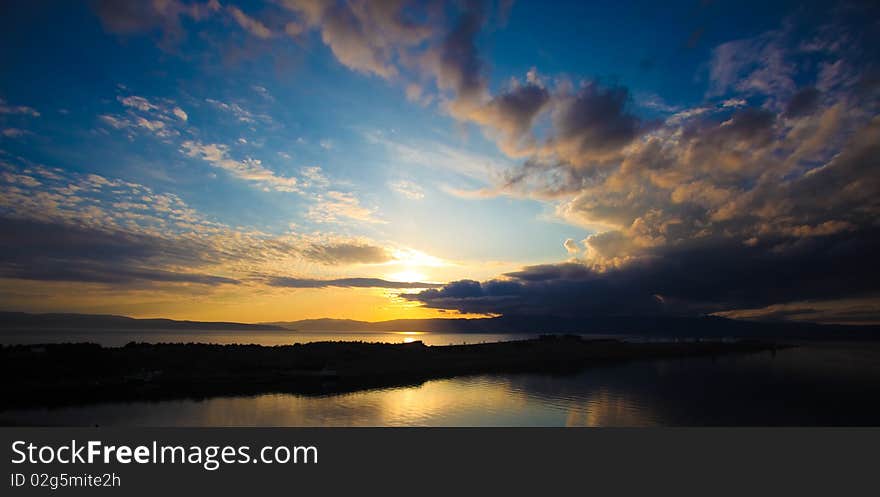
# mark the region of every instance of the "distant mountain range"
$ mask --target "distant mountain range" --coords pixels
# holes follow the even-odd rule
[[[862,339],[880,339],[880,326],[830,325],[790,322],[765,322],[737,320],[714,316],[683,317],[679,316],[603,316],[572,318],[545,316],[504,316],[492,318],[404,319],[375,322],[328,318],[254,324],[218,322],[184,321],[165,319],[137,319],[123,316],[75,314],[32,314],[20,312],[0,312],[0,329],[47,329],[196,330],[284,331],[303,332],[370,332],[413,331],[455,333],[577,333],[607,335],[634,335],[664,337],[716,337],[819,339],[841,340]]]
[[[829,339],[880,339],[880,326],[833,325],[779,321],[767,322],[736,320],[715,316],[684,317],[680,316],[603,316],[572,318],[548,316],[503,316],[494,318],[406,319],[372,322],[341,319],[313,319],[288,322],[266,323],[294,331],[341,331],[364,332],[415,331],[454,333],[581,333],[607,335],[639,335],[665,337],[673,336],[686,337],[769,337]]]
[[[282,330],[283,328],[266,324],[249,324],[229,322],[215,322],[185,321],[166,319],[139,319],[122,316],[56,313],[46,314],[34,314],[19,312],[0,312],[0,329],[107,329],[130,330],[234,330],[253,331]]]

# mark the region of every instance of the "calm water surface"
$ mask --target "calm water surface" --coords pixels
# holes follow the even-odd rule
[[[338,332],[334,331],[316,332],[275,331],[197,330],[180,331],[176,330],[44,330],[0,330],[0,344],[32,344],[78,342],[91,342],[110,347],[120,347],[130,342],[161,343],[185,343],[190,342],[224,344],[256,344],[269,346],[322,341],[361,341],[391,343],[402,343],[420,340],[429,345],[469,344],[531,338],[538,335],[520,334],[516,335],[502,334],[489,334],[433,333],[412,331],[402,332]]]
[[[152,402],[118,403],[63,408],[0,411],[0,424],[190,426],[581,426],[824,425],[880,425],[880,345],[869,343],[808,344],[777,352],[723,357],[644,361],[583,370],[577,374],[560,376],[533,374],[486,375],[429,381],[418,385],[317,397],[283,394]]]

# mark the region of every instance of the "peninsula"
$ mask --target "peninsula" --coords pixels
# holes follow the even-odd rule
[[[774,351],[781,347],[773,343],[757,341],[676,341],[635,343],[616,340],[590,340],[570,335],[547,335],[536,339],[468,345],[427,346],[420,342],[397,344],[357,342],[317,342],[284,346],[132,343],[120,348],[107,348],[92,344],[13,345],[0,348],[0,369],[6,378],[16,378],[0,385],[0,408],[77,404],[111,401],[131,401],[255,394],[277,392],[320,395],[374,388],[416,384],[429,379],[474,374],[522,372],[566,373],[592,366],[630,360]]]

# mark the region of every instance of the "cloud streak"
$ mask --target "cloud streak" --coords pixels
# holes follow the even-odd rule
[[[267,279],[267,284],[275,287],[298,288],[325,288],[329,287],[362,288],[405,289],[415,289],[434,288],[441,285],[434,283],[412,282],[399,282],[391,281],[375,278],[351,278],[329,279],[324,280],[320,279],[313,279],[282,277],[272,277]]]

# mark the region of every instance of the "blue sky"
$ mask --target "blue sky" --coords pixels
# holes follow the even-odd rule
[[[82,6],[67,5],[63,12],[47,7],[22,8],[18,13],[31,19],[19,23],[8,17],[7,37],[27,41],[4,52],[4,66],[17,68],[3,79],[4,97],[11,102],[35,102],[46,118],[30,123],[34,136],[4,144],[4,149],[40,163],[58,165],[70,170],[123,178],[183,196],[189,204],[223,223],[247,225],[274,232],[287,231],[291,222],[310,230],[324,227],[302,218],[309,200],[296,195],[263,191],[179,153],[179,138],[164,140],[149,133],[134,132],[129,136],[101,122],[99,116],[125,114],[126,107],[118,100],[134,95],[155,103],[166,98],[187,112],[186,132],[203,142],[228,144],[231,156],[258,159],[278,174],[295,175],[301,168],[318,166],[332,181],[351,184],[350,189],[365,205],[382,212],[391,226],[358,223],[335,228],[351,234],[387,237],[403,234],[416,237],[426,248],[439,244],[458,257],[498,256],[512,260],[541,260],[558,256],[561,241],[578,231],[541,218],[545,210],[538,202],[501,199],[465,203],[443,192],[439,186],[470,187],[480,181],[431,164],[433,144],[453,148],[459,156],[503,163],[510,162],[475,130],[457,130],[455,121],[431,108],[406,101],[399,88],[382,79],[355,73],[335,61],[330,52],[313,36],[301,41],[302,47],[283,39],[249,53],[244,61],[223,60],[233,55],[214,52],[214,43],[229,44],[228,51],[248,50],[245,33],[229,33],[229,21],[208,22],[203,37],[189,32],[184,40],[165,50],[150,37],[119,37],[105,33],[97,16]],[[422,165],[399,159],[388,147],[370,142],[367,135],[379,133],[396,143],[416,147],[426,155]],[[539,236],[522,238],[510,245],[511,225],[496,221],[507,213],[528,224]],[[413,182],[428,192],[423,202],[409,202],[387,186],[400,181]],[[457,246],[444,232],[456,229],[466,237],[493,235],[485,244]],[[45,25],[44,33],[21,32],[16,27]],[[468,230],[454,228],[463,215],[469,217]],[[246,117],[216,105],[236,105]],[[59,25],[76,27],[70,31],[58,29]],[[407,233],[400,233],[400,224],[406,224]]]
[[[23,267],[38,262],[9,258],[5,280],[10,306],[32,310],[111,310],[130,314],[236,318],[230,313],[210,311],[237,294],[272,294],[266,320],[317,315],[303,310],[285,311],[285,301],[314,290],[267,287],[266,278],[368,278],[437,284],[463,279],[489,281],[535,265],[576,264],[590,269],[590,279],[682,247],[670,233],[682,227],[682,241],[729,236],[741,244],[762,238],[744,225],[766,223],[765,233],[804,233],[823,225],[830,234],[860,233],[862,219],[816,217],[802,220],[781,212],[762,220],[746,219],[740,210],[766,179],[759,171],[771,160],[789,165],[780,178],[795,179],[833,159],[874,117],[876,94],[864,89],[877,62],[875,9],[859,4],[776,2],[516,2],[388,3],[284,1],[254,2],[9,2],[2,17],[0,149],[10,192],[46,201],[35,206],[4,205],[4,216],[170,240],[196,240],[213,248],[203,265],[177,259],[175,247],[124,260],[139,276],[128,279],[29,276]],[[443,310],[494,315],[491,307],[450,306],[387,294],[389,289],[336,287],[338,293],[363,293],[397,302],[379,314],[360,310],[347,317],[425,315]],[[811,301],[861,299],[864,295],[815,295],[788,296],[779,301],[736,302],[726,297],[705,309],[726,312]],[[195,273],[235,280],[235,284],[174,283],[142,276],[144,271]],[[677,173],[658,177],[658,167],[639,163],[651,146],[675,156]],[[146,199],[145,190],[174,199],[191,212],[184,220]],[[77,184],[81,195],[60,213],[49,194]],[[253,242],[231,261],[217,232]],[[162,306],[181,293],[198,303],[192,312]],[[82,189],[92,174],[119,185]],[[714,156],[707,153],[692,137],[713,137]],[[810,107],[809,114],[789,112],[796,95]],[[106,293],[122,291],[125,297],[105,309]],[[724,134],[741,121],[747,129],[732,140]],[[819,138],[834,144],[829,149],[806,146]],[[645,171],[646,185],[628,174],[633,168]],[[773,132],[758,129],[772,114]],[[47,260],[64,261],[72,255],[51,253]]]

